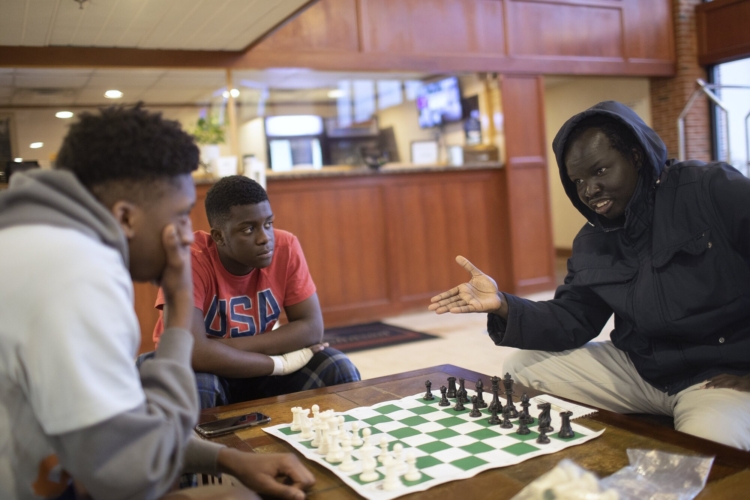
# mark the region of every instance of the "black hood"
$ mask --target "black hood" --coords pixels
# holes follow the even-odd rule
[[[646,189],[659,177],[666,163],[667,157],[666,146],[654,130],[647,126],[633,110],[619,102],[611,101],[604,101],[574,116],[567,121],[558,132],[553,142],[553,149],[559,170],[561,180],[567,195],[578,210],[591,224],[598,225],[598,215],[579,199],[574,183],[568,177],[563,158],[566,143],[571,132],[582,119],[595,115],[609,117],[622,123],[632,131],[643,148],[646,157],[643,166],[637,189],[641,190]]]

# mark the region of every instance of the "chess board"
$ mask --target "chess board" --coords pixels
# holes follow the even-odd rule
[[[379,462],[376,470],[380,479],[372,482],[363,482],[358,478],[362,471],[360,448],[355,448],[351,455],[356,464],[354,470],[347,472],[339,471],[339,464],[331,464],[310,444],[311,440],[302,440],[300,432],[292,431],[290,422],[263,429],[268,433],[289,443],[307,458],[330,469],[360,495],[367,499],[386,500],[419,491],[423,491],[442,483],[469,478],[485,470],[516,464],[537,456],[554,453],[566,448],[584,443],[599,436],[604,430],[596,432],[571,422],[575,436],[567,439],[556,437],[562,420],[555,409],[551,410],[553,432],[548,433],[550,444],[536,444],[538,426],[536,397],[531,399],[530,413],[536,421],[528,426],[531,432],[526,435],[517,435],[518,421],[513,419],[514,428],[506,429],[488,423],[490,412],[483,408],[481,417],[470,418],[471,403],[462,411],[453,410],[455,399],[451,399],[451,406],[439,407],[439,394],[431,401],[423,399],[423,393],[398,400],[379,403],[370,407],[362,407],[335,414],[344,416],[346,430],[351,431],[351,422],[358,421],[360,430],[368,426],[372,433],[370,443],[375,449],[373,456],[378,456],[382,435],[388,440],[388,450],[392,451],[395,443],[402,443],[405,453],[410,450],[417,458],[416,465],[422,477],[416,481],[407,481],[401,476],[402,487],[387,492],[382,486],[386,468]],[[468,390],[469,400],[475,392]],[[505,400],[500,398],[504,406]]]

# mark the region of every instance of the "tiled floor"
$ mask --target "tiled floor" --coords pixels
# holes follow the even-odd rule
[[[383,322],[409,329],[437,335],[439,339],[429,340],[394,346],[351,353],[349,357],[359,369],[363,379],[367,379],[444,364],[451,364],[490,375],[502,375],[502,361],[515,349],[495,346],[486,331],[486,314],[437,315],[426,310],[425,304],[425,311],[412,313],[384,319]],[[613,320],[610,321],[595,340],[607,340],[613,327]],[[553,297],[554,291],[526,296],[532,300],[547,300]]]

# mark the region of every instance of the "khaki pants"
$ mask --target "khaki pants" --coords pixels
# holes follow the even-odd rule
[[[656,389],[641,378],[627,355],[615,347],[610,341],[589,343],[581,348],[560,352],[519,350],[507,358],[503,367],[503,373],[510,372],[520,384],[558,396],[619,413],[643,413],[673,416],[676,430],[745,450],[750,450],[750,393],[727,389],[701,389],[702,384],[697,384],[671,396]]]

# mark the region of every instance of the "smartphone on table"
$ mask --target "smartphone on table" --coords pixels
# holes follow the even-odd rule
[[[259,412],[255,412],[246,414],[230,417],[200,424],[195,427],[196,431],[202,436],[207,437],[212,437],[231,432],[243,428],[267,423],[271,421],[271,417]]]

